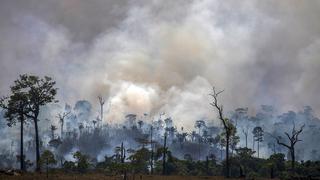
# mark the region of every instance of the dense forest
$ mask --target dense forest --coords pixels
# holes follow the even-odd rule
[[[41,77],[23,74],[12,83],[10,94],[1,97],[0,140],[0,169],[19,169],[23,171],[34,171],[57,170],[70,173],[101,172],[112,175],[143,174],[168,175],[215,176],[238,177],[266,177],[271,178],[320,177],[320,156],[318,139],[320,135],[320,121],[314,114],[310,106],[302,107],[301,111],[278,112],[276,108],[264,104],[254,114],[247,107],[241,107],[229,112],[225,112],[223,106],[223,92],[215,89],[208,89],[208,98],[212,102],[207,106],[217,113],[215,117],[194,120],[194,129],[176,126],[175,119],[162,112],[158,114],[138,114],[134,112],[123,114],[124,120],[120,122],[109,123],[103,115],[109,111],[106,107],[107,97],[98,96],[95,102],[80,100],[73,105],[59,103],[55,95],[60,92],[55,86],[56,82],[50,77]],[[96,103],[98,108],[94,108],[92,103]]]

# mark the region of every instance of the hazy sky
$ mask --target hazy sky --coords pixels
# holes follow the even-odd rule
[[[225,91],[221,100],[228,110],[238,107],[248,107],[255,110],[262,104],[274,105],[281,110],[300,109],[305,105],[311,105],[319,115],[320,101],[318,94],[320,90],[320,1],[282,0],[255,1],[251,0],[193,0],[145,0],[141,1],[115,0],[1,0],[0,5],[0,94],[6,95],[10,86],[19,74],[26,73],[52,76],[57,82],[59,88],[58,97],[62,105],[65,101],[71,104],[80,99],[87,99],[95,105],[99,94],[108,99],[108,109],[105,113],[107,121],[117,121],[123,117],[123,113],[142,113],[147,112],[153,114],[164,112],[173,117],[178,124],[190,123],[199,118],[214,119],[216,115],[209,106],[209,96],[211,84]]]

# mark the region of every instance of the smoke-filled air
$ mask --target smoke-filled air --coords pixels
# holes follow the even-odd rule
[[[258,177],[288,179],[320,176],[320,142],[320,99],[318,95],[320,88],[320,1],[280,0],[261,1],[255,0],[173,0],[104,0],[27,0],[2,0],[0,7],[0,179],[18,176],[45,178],[44,174],[32,175],[28,172],[47,172],[46,177],[65,174],[82,174],[85,180],[87,173],[96,174],[101,178],[117,176],[127,180],[139,174],[141,178],[146,175],[151,175],[156,179],[165,176],[179,179],[181,175],[196,176],[253,178]]]

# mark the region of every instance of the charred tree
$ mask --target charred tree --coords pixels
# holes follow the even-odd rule
[[[64,130],[63,132],[64,126],[65,118],[69,116],[71,112],[62,112],[64,113],[60,113],[56,116],[59,120],[61,127],[60,125],[61,130],[60,128],[61,132],[61,136],[60,134],[62,140],[63,136]]]
[[[242,129],[242,131],[245,137],[245,144],[247,149],[248,147],[248,126],[246,129]]]
[[[209,95],[213,98],[211,103],[209,104],[218,111],[218,117],[221,121],[222,122],[225,133],[226,139],[226,168],[225,175],[227,178],[230,177],[230,166],[229,155],[230,137],[234,127],[230,120],[224,117],[223,111],[223,107],[218,101],[218,96],[224,91],[216,91],[216,90],[213,86],[212,93]]]
[[[103,119],[103,110],[105,102],[105,101],[102,96],[98,96],[99,103],[100,107],[100,120],[102,123]]]
[[[295,126],[294,124],[291,134],[290,134],[286,132],[284,133],[287,137],[289,141],[289,144],[287,144],[283,142],[281,142],[281,137],[274,137],[277,141],[278,144],[285,147],[289,150],[291,158],[291,170],[294,171],[295,171],[295,146],[297,142],[302,141],[298,137],[302,132],[305,125],[303,125],[298,129],[300,130],[296,130]]]

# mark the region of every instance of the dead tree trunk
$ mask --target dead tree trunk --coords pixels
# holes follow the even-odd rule
[[[61,127],[60,132],[61,130],[61,136],[60,134],[62,140],[63,137],[64,131],[64,129],[63,131],[64,127],[64,122],[66,117],[68,117],[71,112],[62,112],[64,113],[59,113],[56,117],[59,119]]]
[[[218,111],[218,116],[222,123],[226,134],[226,166],[225,175],[227,178],[230,177],[230,166],[229,157],[229,153],[230,137],[232,129],[232,124],[228,119],[224,117],[223,112],[223,106],[218,103],[218,96],[224,91],[219,91],[217,92],[213,86],[213,91],[210,95],[213,99],[211,103],[209,104],[213,107]]]
[[[100,107],[100,121],[103,122],[103,109],[105,102],[105,100],[101,97],[103,96],[98,96]]]
[[[226,177],[229,177],[230,173],[230,169],[229,166],[230,168],[229,157],[229,147],[230,141],[229,143],[230,139],[230,136],[228,132],[226,134]]]
[[[294,173],[295,169],[295,144],[300,141],[303,141],[298,139],[299,134],[301,134],[305,125],[302,125],[299,130],[295,130],[295,124],[292,131],[290,136],[289,133],[285,132],[285,134],[288,138],[289,140],[289,144],[286,144],[280,141],[280,137],[273,137],[276,139],[278,144],[283,146],[287,148],[289,150],[291,158],[291,169]]]
[[[24,159],[23,144],[23,130],[24,126],[23,128],[24,118],[24,116],[21,112],[20,117],[21,128],[20,126],[21,130],[20,135],[21,140],[20,138],[20,167],[21,171],[24,171]]]
[[[245,144],[247,149],[248,147],[248,126],[246,130],[242,129],[242,131],[245,136]]]

